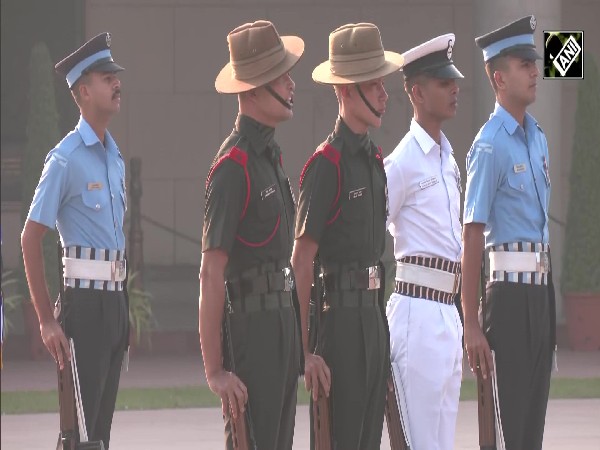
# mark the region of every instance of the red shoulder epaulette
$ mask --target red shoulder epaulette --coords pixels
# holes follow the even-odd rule
[[[245,204],[240,219],[241,221],[245,216],[250,199],[250,180],[247,165],[248,156],[246,152],[235,146],[233,146],[229,151],[229,152],[219,158],[217,162],[212,166],[209,172],[206,183],[206,187],[207,189],[215,170],[225,161],[229,159],[240,165],[244,170],[247,191],[246,193]]]
[[[341,153],[334,147],[327,143],[322,143],[313,154],[306,163],[300,175],[300,187],[302,186],[303,180],[307,170],[310,165],[319,155],[323,155],[328,160],[335,165],[337,172],[337,192],[334,200],[331,205],[330,210],[334,210],[339,200],[341,192],[341,182],[340,163]],[[336,220],[340,212],[340,207],[327,222],[328,226]]]

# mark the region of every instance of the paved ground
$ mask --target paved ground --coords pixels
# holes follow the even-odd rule
[[[150,357],[146,356],[137,357],[133,355],[130,361],[128,372],[122,374],[120,387],[149,387],[194,386],[201,385],[206,383],[203,367],[200,355],[187,354],[185,355]],[[49,390],[56,389],[56,371],[54,363],[49,359],[41,361],[19,360],[12,360],[4,361],[4,367],[1,373],[1,391],[36,390]],[[560,349],[558,355],[558,371],[552,375],[557,377],[584,378],[600,377],[600,352],[577,352]],[[468,370],[463,371],[466,378],[473,376]]]
[[[223,448],[221,410],[214,408],[190,409],[146,411],[117,411],[113,424],[111,450],[148,450],[170,448],[185,450],[208,450]],[[548,409],[544,450],[574,449],[583,450],[600,450],[600,399],[587,400],[551,400]],[[199,356],[193,355],[132,358],[129,372],[122,375],[121,387],[146,387],[195,386],[205,384],[204,371]],[[36,414],[32,415],[6,415],[1,417],[1,437],[0,442],[2,450],[38,450],[52,448],[58,432],[58,414]],[[50,361],[10,361],[5,361],[1,376],[1,391],[56,389],[55,365]],[[558,358],[559,372],[553,376],[579,378],[600,377],[600,352],[576,352],[561,350]],[[477,413],[475,401],[460,402],[455,449],[477,449]],[[294,450],[308,449],[308,412],[306,406],[298,406]],[[386,427],[381,449],[389,450]],[[465,370],[465,377],[472,377],[469,372]]]
[[[222,423],[219,409],[214,408],[201,409],[117,412],[114,419],[111,450],[152,450],[157,449],[200,450],[211,450],[223,448],[222,433]],[[599,450],[600,443],[600,399],[592,400],[550,400],[547,417],[544,450],[563,450],[567,449],[588,450]],[[58,425],[58,416],[54,414],[36,414],[38,415],[2,416],[1,450],[48,450],[56,440]],[[455,450],[478,449],[477,438],[477,405],[474,401],[460,402]],[[308,406],[299,406],[297,414],[294,450],[308,450]],[[386,431],[385,424],[381,450],[390,450]]]

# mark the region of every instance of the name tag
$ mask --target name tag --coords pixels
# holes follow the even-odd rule
[[[349,200],[350,200],[362,197],[364,192],[366,191],[366,187],[361,187],[363,188],[356,189],[349,192]]]
[[[421,190],[428,188],[435,185],[439,183],[439,181],[436,176],[432,176],[428,178],[419,182],[419,186]]]
[[[276,192],[275,185],[276,184],[274,184],[270,186],[261,191],[261,199],[264,200],[268,197]]]
[[[98,190],[102,189],[103,185],[101,182],[91,182],[87,184],[87,187],[88,191],[97,190]]]
[[[526,165],[523,163],[519,164],[515,164],[513,168],[515,173],[521,173],[526,171]]]

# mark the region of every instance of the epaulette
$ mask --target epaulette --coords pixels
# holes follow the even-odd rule
[[[242,167],[244,171],[246,182],[246,189],[247,187],[245,202],[243,210],[239,220],[241,220],[245,217],[250,199],[250,179],[247,167],[248,154],[237,146],[233,146],[227,153],[219,158],[209,171],[206,182],[206,187],[207,189],[215,170],[227,160],[230,160],[236,163]]]
[[[300,177],[300,187],[301,187],[307,170],[312,163],[318,156],[322,155],[336,167],[337,173],[337,193],[330,207],[330,211],[336,211],[327,221],[327,225],[329,225],[335,221],[339,215],[341,208],[339,207],[335,210],[336,205],[338,204],[341,192],[341,179],[340,164],[341,152],[326,142],[321,144],[309,159],[302,170]]]

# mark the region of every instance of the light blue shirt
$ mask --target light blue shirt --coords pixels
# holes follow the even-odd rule
[[[549,243],[548,225],[548,212],[550,196],[549,159],[548,148],[545,135],[533,117],[527,113],[524,120],[524,129],[503,107],[496,103],[495,109],[476,137],[467,156],[467,180],[464,213],[464,224],[473,223],[483,223],[486,247],[505,243],[520,242]]]
[[[57,227],[60,234],[63,247],[79,245],[98,249],[125,250],[125,238],[123,230],[124,215],[126,210],[125,165],[119,150],[112,136],[106,130],[104,146],[84,118],[80,117],[79,123],[46,157],[44,167],[29,210],[28,219],[52,228]]]

